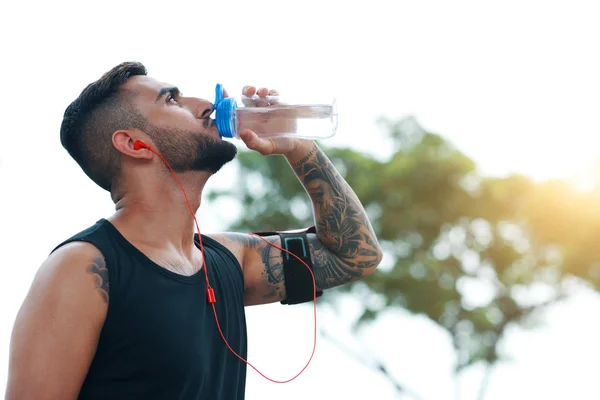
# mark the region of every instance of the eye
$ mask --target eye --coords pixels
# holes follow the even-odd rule
[[[166,97],[166,103],[171,103],[169,102],[177,103],[177,100],[176,100],[174,95],[171,91]]]

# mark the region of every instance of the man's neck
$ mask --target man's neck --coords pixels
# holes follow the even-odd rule
[[[128,186],[128,190],[116,201],[116,212],[109,220],[131,240],[141,245],[151,247],[158,250],[166,250],[175,251],[192,260],[194,249],[193,236],[196,229],[192,213],[196,214],[201,202],[202,191],[208,177],[203,177],[199,180],[198,174],[177,174],[189,201],[189,206],[179,184],[173,179],[169,183],[163,180],[154,182],[144,181],[139,181]]]

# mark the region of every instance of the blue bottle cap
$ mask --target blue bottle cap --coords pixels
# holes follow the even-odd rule
[[[220,84],[216,84],[216,96],[214,104],[215,114],[215,122],[221,137],[234,138],[238,136],[237,130],[236,115],[237,103],[235,99],[231,98],[224,98],[223,86]]]

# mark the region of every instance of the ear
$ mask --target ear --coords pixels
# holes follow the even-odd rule
[[[154,156],[153,152],[145,148],[135,149],[134,144],[138,139],[152,146],[154,145],[147,136],[142,132],[133,128],[132,130],[119,130],[114,132],[112,136],[112,143],[116,150],[125,155],[133,158],[142,159],[152,159]]]

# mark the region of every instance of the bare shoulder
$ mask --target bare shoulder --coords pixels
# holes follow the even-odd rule
[[[35,276],[16,318],[13,329],[10,348],[9,375],[7,390],[7,399],[20,398],[76,398],[95,352],[99,335],[107,313],[110,293],[108,271],[103,255],[94,245],[81,242],[74,242],[62,246],[50,255],[40,267]]]
[[[34,279],[32,290],[51,290],[59,286],[66,290],[65,284],[73,285],[73,290],[68,291],[74,296],[78,291],[82,295],[89,296],[89,291],[90,282],[96,289],[96,296],[108,305],[110,290],[110,283],[107,265],[103,255],[93,244],[78,241],[69,243],[59,248],[51,254],[41,266]]]

